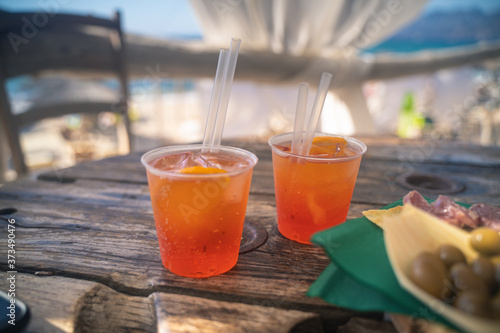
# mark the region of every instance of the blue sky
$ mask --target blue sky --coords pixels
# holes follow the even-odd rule
[[[12,11],[34,11],[43,10],[50,4],[57,5],[60,12],[89,14],[99,16],[110,16],[118,8],[122,11],[125,32],[161,37],[192,36],[201,34],[201,30],[188,0],[143,0],[139,1],[135,0],[19,0],[0,0],[0,8]],[[500,11],[500,0],[429,0],[423,13],[449,10],[478,8],[484,12]]]
[[[86,14],[98,16],[110,16],[116,9],[120,9],[122,14],[124,29],[126,32],[135,33],[160,37],[184,35],[200,35],[201,31],[194,14],[187,0],[163,0],[159,1],[149,0],[122,0],[124,1],[97,0],[0,0],[0,8],[11,11],[31,11],[44,10],[49,4],[58,6],[60,12],[69,13]]]

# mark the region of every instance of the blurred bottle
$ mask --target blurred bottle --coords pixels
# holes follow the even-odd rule
[[[409,92],[403,96],[403,100],[399,114],[398,124],[397,131],[397,135],[402,138],[417,138],[421,136],[423,127],[425,126],[425,118],[423,115],[416,111],[414,97],[413,93]]]

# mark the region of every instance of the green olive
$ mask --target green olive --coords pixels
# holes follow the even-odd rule
[[[448,292],[447,284],[447,272],[445,264],[440,259],[437,255],[429,252],[423,252],[416,257],[413,261],[410,270],[410,278],[415,284],[430,294],[440,299]]]
[[[475,229],[471,232],[470,239],[471,246],[478,252],[483,255],[488,256],[494,256],[500,254],[500,236],[498,232],[490,228],[486,227],[481,227]]]
[[[452,266],[450,270],[450,278],[455,288],[459,291],[473,290],[477,290],[481,292],[488,293],[489,289],[485,282],[478,276],[473,272],[472,268],[465,263],[457,263]]]
[[[495,281],[495,268],[492,262],[487,258],[483,257],[479,257],[472,261],[471,266],[472,270],[477,276],[483,280],[488,287],[488,289],[492,292],[494,291],[496,282]]]
[[[468,290],[459,294],[454,304],[457,308],[463,311],[468,314],[489,318],[492,316],[488,294],[477,290]]]
[[[438,248],[437,253],[440,258],[443,262],[448,268],[452,266],[453,264],[461,262],[466,262],[466,259],[462,251],[455,246],[448,244],[444,244],[446,245],[442,245]]]

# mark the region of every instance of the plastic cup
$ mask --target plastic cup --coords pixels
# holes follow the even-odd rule
[[[319,231],[338,225],[346,220],[362,156],[366,151],[366,145],[354,138],[323,133],[315,133],[315,137],[319,136],[340,137],[345,139],[355,152],[353,156],[339,157],[303,156],[291,153],[286,147],[290,147],[293,133],[283,133],[269,138],[269,144],[272,149],[272,155],[278,228],[281,234],[287,238],[302,243],[311,244],[310,239],[313,234]]]
[[[179,162],[179,157],[190,153],[199,154],[201,150],[201,145],[190,145],[159,148],[148,152],[142,156],[141,161],[146,170],[162,262],[166,268],[177,275],[200,278],[218,275],[228,271],[236,265],[238,257],[253,168],[257,162],[257,157],[250,152],[237,148],[222,146],[218,153],[208,153],[203,155],[211,158],[228,173],[195,174],[177,172],[184,167]]]

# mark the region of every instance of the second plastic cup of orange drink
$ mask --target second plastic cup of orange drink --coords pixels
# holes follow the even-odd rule
[[[146,168],[150,193],[162,262],[165,267],[175,274],[188,277],[207,277],[221,274],[233,268],[237,262],[253,168],[258,159],[254,154],[238,148],[220,146],[220,152],[201,154],[201,145],[167,147],[153,150],[142,156],[141,161]]]
[[[316,133],[308,156],[292,154],[291,149],[292,133],[283,133],[272,137],[269,141],[272,151],[276,203],[278,226],[280,233],[287,238],[302,243],[310,244],[310,239],[313,234],[341,223],[346,220],[362,156],[366,150],[366,145],[354,138],[333,135],[322,133]]]

